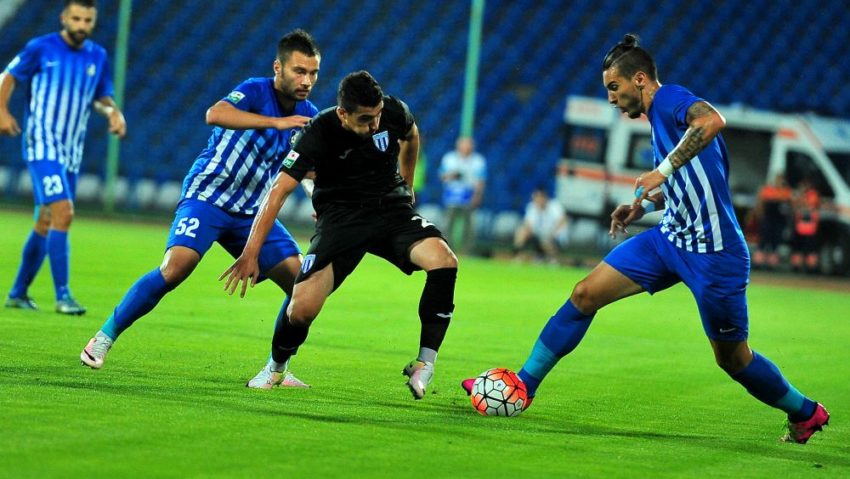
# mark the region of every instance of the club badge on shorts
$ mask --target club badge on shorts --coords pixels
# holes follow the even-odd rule
[[[301,272],[306,274],[313,266],[316,258],[316,254],[309,254],[304,257],[301,269]]]
[[[389,145],[389,134],[386,130],[373,135],[372,138],[375,145],[380,151],[385,152]]]

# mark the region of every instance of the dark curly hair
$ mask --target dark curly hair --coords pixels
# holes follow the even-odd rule
[[[349,112],[354,112],[359,106],[372,107],[376,106],[383,100],[383,92],[377,81],[373,78],[369,72],[364,70],[347,74],[339,84],[337,96],[337,102],[340,107]]]

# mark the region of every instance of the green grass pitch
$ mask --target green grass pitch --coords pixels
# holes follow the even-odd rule
[[[72,289],[89,311],[83,318],[55,315],[49,267],[46,263],[30,292],[43,308],[37,313],[1,309],[0,322],[0,477],[320,477],[522,478],[563,477],[850,477],[850,327],[847,294],[754,284],[750,290],[751,346],[775,361],[797,388],[826,404],[832,414],[832,425],[804,446],[779,443],[784,415],[755,401],[715,365],[689,293],[682,285],[654,296],[642,295],[613,304],[598,314],[584,342],[548,376],[533,407],[517,418],[486,418],[476,414],[458,385],[460,380],[496,365],[519,369],[542,326],[587,271],[461,258],[455,316],[440,354],[434,383],[424,401],[412,400],[399,371],[417,352],[419,324],[416,311],[424,275],[407,277],[379,259],[368,258],[330,299],[292,366],[313,389],[257,391],[243,387],[266,359],[274,320],[283,297],[273,284],[259,284],[244,300],[226,296],[216,278],[231,261],[216,245],[189,280],[122,336],[99,372],[79,366],[78,353],[137,277],[159,265],[168,225],[95,220],[81,215],[72,230]],[[0,286],[4,297],[16,273],[21,247],[32,221],[24,213],[0,213]]]

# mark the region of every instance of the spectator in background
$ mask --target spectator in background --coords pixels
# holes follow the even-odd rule
[[[538,187],[532,192],[531,201],[527,204],[523,222],[516,232],[514,240],[515,257],[521,260],[524,250],[529,246],[533,248],[537,254],[539,259],[546,259],[549,263],[557,264],[559,251],[566,245],[567,237],[567,217],[563,207],[556,199],[550,199],[544,188]]]
[[[758,247],[753,256],[753,266],[758,267],[767,267],[771,269],[776,268],[780,262],[778,247],[785,242],[787,232],[792,214],[792,200],[793,192],[787,184],[783,173],[779,173],[774,178],[773,182],[765,185],[760,191],[754,213],[758,226],[759,238]]]
[[[480,206],[485,186],[486,176],[486,161],[483,155],[476,152],[473,139],[469,137],[459,137],[456,142],[455,150],[447,153],[443,156],[440,168],[440,175],[444,185],[443,203],[446,208],[447,220],[446,230],[456,250],[467,255],[473,251],[475,236],[472,214]]]
[[[811,272],[817,269],[819,262],[818,252],[819,248],[818,240],[820,197],[819,193],[809,178],[804,178],[799,184],[793,200],[794,212],[794,231],[792,245],[791,265],[795,269],[804,269]]]

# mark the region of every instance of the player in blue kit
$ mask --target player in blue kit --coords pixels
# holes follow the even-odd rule
[[[93,368],[101,368],[107,353],[122,332],[154,308],[161,299],[189,276],[215,240],[235,257],[242,252],[260,202],[289,150],[292,135],[319,111],[307,98],[319,75],[320,53],[312,37],[300,29],[284,36],[278,43],[273,78],[251,78],[242,83],[207,111],[207,123],[214,126],[208,145],[199,155],[184,180],[182,194],[170,232],[162,264],[139,279],[125,295],[112,314],[80,354],[81,362]],[[269,278],[289,295],[301,264],[301,255],[296,242],[279,221],[276,221],[259,254],[260,269],[264,277]],[[286,364],[272,363],[268,374],[250,381],[248,386],[268,388],[280,384],[305,386],[286,371]],[[286,300],[276,323],[276,332],[286,321]]]
[[[613,212],[610,233],[613,238],[649,211],[663,210],[664,214],[659,225],[626,241],[613,250],[589,275],[575,286],[569,299],[546,324],[519,374],[526,385],[531,399],[547,373],[579,344],[597,311],[612,302],[645,291],[653,294],[680,282],[685,283],[696,299],[703,326],[719,366],[759,400],[788,414],[788,433],[785,440],[803,443],[828,423],[829,414],[822,405],[804,396],[786,380],[775,364],[748,346],[748,317],[745,291],[749,280],[749,253],[734,213],[728,184],[729,164],[726,146],[720,134],[726,121],[709,103],[679,85],[663,85],[658,81],[655,62],[647,51],[638,46],[636,36],[630,34],[608,52],[603,62],[603,81],[610,103],[633,119],[645,113],[651,126],[656,169],[640,176],[636,182],[636,198],[633,204],[620,206]],[[462,385],[468,392],[471,388],[472,380],[465,380]]]
[[[17,82],[29,82],[27,93],[28,106],[24,122],[23,153],[32,180],[36,206],[36,223],[24,246],[21,263],[14,283],[5,303],[5,307],[36,310],[36,304],[27,291],[47,255],[49,259],[56,297],[56,312],[80,316],[87,310],[73,298],[69,285],[69,231],[74,214],[74,203],[78,172],[81,164],[88,119],[93,108],[108,119],[110,132],[122,138],[126,132],[126,124],[123,115],[113,101],[113,86],[105,49],[88,38],[96,25],[97,13],[95,0],[67,0],[60,17],[63,30],[32,39],[10,63],[0,77],[0,134],[15,136],[22,131],[8,107],[9,100]]]

